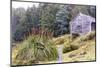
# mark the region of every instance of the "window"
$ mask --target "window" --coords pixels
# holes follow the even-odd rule
[[[82,33],[82,25],[78,25],[77,27],[77,31],[78,33]]]

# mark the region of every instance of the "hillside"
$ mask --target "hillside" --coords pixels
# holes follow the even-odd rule
[[[94,61],[95,59],[95,32],[92,32],[85,35],[81,36],[80,36],[73,40],[70,40],[71,36],[65,35],[60,37],[55,41],[58,41],[60,44],[61,42],[60,43],[61,40],[59,39],[63,39],[64,42],[62,42],[63,45],[65,46],[64,49],[69,49],[70,48],[71,49],[73,47],[75,50],[70,51],[72,50],[67,50],[65,50],[69,52],[65,52],[63,55],[63,62],[71,62],[84,61]]]
[[[12,61],[13,61],[13,64],[44,64],[44,63],[61,63],[62,62],[94,61],[95,60],[95,32],[91,32],[87,34],[82,36],[78,36],[78,37],[76,37],[76,38],[72,39],[72,36],[67,34],[56,38],[54,38],[52,40],[49,40],[50,42],[52,42],[52,46],[54,51],[52,52],[52,54],[50,54],[50,56],[48,54],[46,51],[45,54],[41,53],[39,54],[41,57],[40,59],[42,58],[42,55],[45,56],[46,55],[46,56],[48,55],[49,57],[48,58],[51,56],[51,59],[52,57],[55,57],[55,60],[49,60],[49,61],[46,58],[43,58],[43,59],[46,59],[46,61],[45,60],[43,61],[40,60],[40,61],[36,61],[34,60],[34,62],[31,63],[29,59],[30,59],[29,57],[32,55],[34,56],[34,54],[31,53],[31,54],[30,53],[22,52],[23,51],[23,48],[28,50],[27,51],[30,50],[29,52],[31,52],[31,49],[33,50],[33,48],[30,47],[28,48],[29,47],[24,45],[25,46],[21,45],[22,43],[20,44],[20,46],[18,46],[13,48],[13,52],[12,52]],[[56,53],[56,50],[54,48],[56,48],[58,50],[60,49],[60,51],[58,51],[58,59],[56,59],[57,56],[54,55],[57,55],[57,54],[55,54]],[[25,59],[27,55],[29,55],[29,57],[26,58],[29,58],[28,60],[23,60],[23,58]],[[52,51],[49,44],[49,47],[46,46],[46,48],[49,48],[48,50],[51,51]],[[25,42],[28,43],[29,41],[25,41],[23,44],[25,44]],[[20,54],[19,52],[22,52],[21,55]],[[21,58],[21,59],[18,59],[18,58]],[[33,61],[32,58],[31,61]],[[55,52],[55,53],[53,53],[53,52]],[[27,48],[24,47],[27,47]],[[46,50],[45,48],[44,49]],[[55,43],[53,44],[53,43]],[[26,55],[26,54],[28,54]],[[52,55],[52,54],[54,54]],[[31,39],[30,39],[31,40]],[[39,41],[39,40],[38,40]],[[28,48],[28,49],[27,49]],[[30,49],[29,48],[30,48]],[[49,49],[50,49],[50,50]],[[60,52],[60,53],[59,53]],[[46,54],[47,54],[47,55]],[[53,59],[54,59],[54,58]],[[38,60],[39,60],[39,59]]]

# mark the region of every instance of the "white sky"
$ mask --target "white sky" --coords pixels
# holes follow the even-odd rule
[[[23,8],[27,9],[28,7],[32,7],[34,5],[37,7],[39,3],[26,2],[17,2],[13,1],[12,3],[12,7],[15,8],[23,7]]]

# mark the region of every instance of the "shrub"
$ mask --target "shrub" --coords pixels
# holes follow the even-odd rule
[[[91,32],[89,33],[82,38],[82,41],[85,41],[95,39],[95,32]]]
[[[65,53],[78,49],[79,47],[75,45],[67,45],[69,46],[64,46],[63,51],[63,53]]]
[[[64,46],[63,51],[63,53],[67,53],[67,52],[71,51],[71,50],[70,46]]]
[[[80,36],[79,34],[74,34],[76,33],[72,34],[72,39],[74,39]]]
[[[45,37],[31,36],[21,44],[18,46],[17,45],[18,50],[17,48],[18,51],[16,57],[15,55],[15,59],[12,59],[16,61],[13,63],[18,64],[29,64],[38,63],[40,61],[47,61],[56,60],[58,58],[58,54],[55,45],[54,47],[54,43],[49,40],[44,38]]]
[[[63,49],[63,53],[66,53],[77,49],[83,45],[84,45],[88,44],[86,43],[94,39],[95,41],[95,32],[89,32],[88,34],[80,36],[76,38],[72,41],[69,41],[67,44],[65,41],[64,45],[65,45]],[[67,40],[68,42],[68,39]]]
[[[64,35],[60,37],[58,37],[53,40],[56,45],[67,44],[71,42],[71,36],[67,34],[68,35]]]

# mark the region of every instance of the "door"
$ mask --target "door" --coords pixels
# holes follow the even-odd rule
[[[91,25],[91,31],[95,31],[96,27],[96,23],[94,22],[92,22]]]

